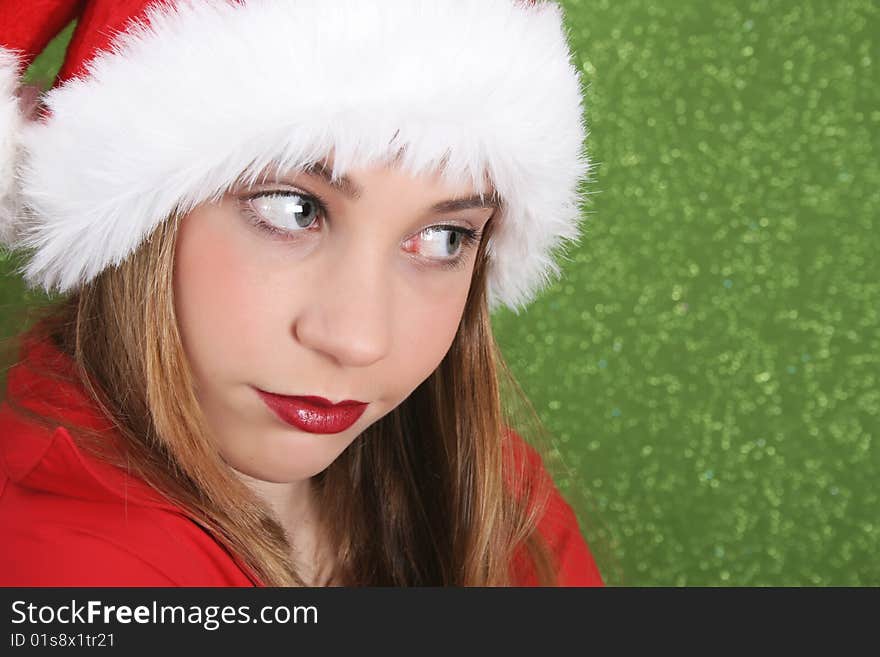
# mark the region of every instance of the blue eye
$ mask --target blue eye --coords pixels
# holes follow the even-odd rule
[[[328,218],[324,203],[316,196],[293,191],[266,191],[241,198],[241,210],[251,224],[273,238],[285,241],[295,241],[299,237],[321,230],[322,220]],[[417,256],[421,262],[443,269],[457,269],[464,266],[468,252],[478,245],[481,233],[475,229],[453,225],[436,225],[427,227],[404,242],[404,250]]]
[[[257,225],[271,232],[293,233],[310,228],[319,216],[323,215],[323,207],[318,200],[308,195],[292,192],[281,193],[274,192],[261,194],[247,199],[245,203],[245,208]]]
[[[406,242],[407,251],[418,254],[428,259],[442,263],[456,262],[463,251],[478,241],[478,233],[473,229],[450,225],[438,225],[426,228]]]

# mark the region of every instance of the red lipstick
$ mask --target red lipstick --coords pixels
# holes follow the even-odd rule
[[[283,421],[306,432],[320,434],[334,434],[345,430],[354,424],[364,412],[368,404],[354,400],[345,400],[335,404],[322,397],[314,396],[289,396],[266,392],[258,389],[257,391],[267,406]]]

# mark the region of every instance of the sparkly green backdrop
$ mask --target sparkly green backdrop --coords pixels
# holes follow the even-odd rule
[[[577,474],[558,481],[574,502],[609,585],[880,585],[880,512],[878,508],[880,393],[878,389],[880,268],[871,254],[878,254],[880,91],[876,74],[880,17],[874,0],[727,1],[571,0],[563,1],[577,61],[584,72],[590,152],[595,162],[585,237],[564,265],[565,275],[521,316],[499,311],[493,321],[508,360],[555,440],[557,457]],[[6,277],[0,289],[4,305],[24,298],[19,281]],[[38,79],[51,69],[51,54],[31,72]],[[8,311],[1,328],[10,332]]]

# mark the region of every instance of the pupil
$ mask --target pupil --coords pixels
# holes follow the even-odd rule
[[[452,248],[453,252],[454,252],[457,240],[460,238],[459,233],[455,232],[456,231],[451,231],[450,238]]]
[[[311,214],[312,204],[307,201],[301,199],[299,204],[303,209],[302,213],[297,213],[296,218],[297,225],[304,228],[309,226],[312,222],[312,218],[309,218]]]

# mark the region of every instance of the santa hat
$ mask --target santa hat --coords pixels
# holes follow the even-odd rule
[[[71,291],[123,260],[167,217],[220,195],[238,181],[256,176],[270,164],[295,170],[334,153],[334,175],[400,154],[399,166],[414,174],[439,170],[447,181],[470,182],[480,191],[487,176],[505,204],[489,248],[488,292],[491,309],[504,304],[518,312],[560,272],[557,262],[567,243],[580,237],[582,183],[589,171],[580,76],[572,61],[561,8],[554,3],[517,0],[37,0],[0,0],[0,234],[8,246],[29,252],[22,274],[30,285],[61,292]],[[14,95],[20,74],[56,33],[74,18],[78,22],[57,82],[43,97],[44,112],[37,120],[24,121]]]

